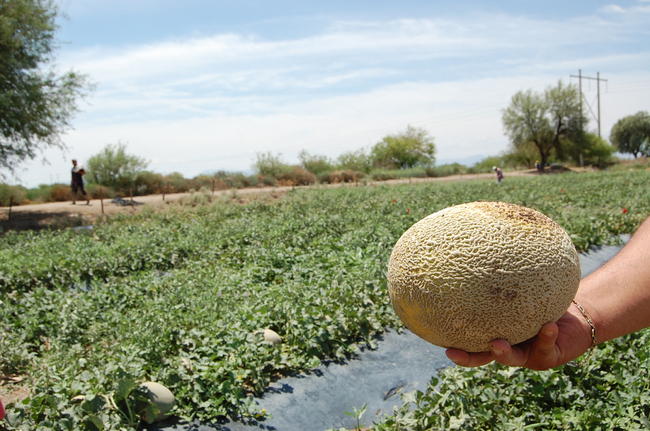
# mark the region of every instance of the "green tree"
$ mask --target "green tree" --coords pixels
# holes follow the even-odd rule
[[[504,155],[502,164],[517,167],[523,166],[529,169],[535,168],[535,163],[539,162],[540,156],[538,148],[531,142],[526,143],[515,147],[510,151],[506,152]]]
[[[274,154],[270,151],[266,153],[256,153],[256,157],[252,167],[255,172],[260,175],[264,175],[273,177],[291,169],[291,167],[283,161],[281,153]]]
[[[607,163],[611,161],[612,156],[616,151],[616,147],[609,144],[606,140],[591,132],[579,133],[572,139],[571,144],[567,146],[567,153],[576,164],[585,165],[593,165],[602,167]]]
[[[614,126],[610,135],[610,142],[622,153],[629,153],[634,155],[634,158],[637,158],[638,154],[650,156],[650,114],[646,111],[641,111],[636,114],[625,117],[619,120]]]
[[[53,64],[54,52],[58,47],[54,37],[58,28],[55,22],[58,10],[53,0],[0,0],[0,171],[5,170],[13,174],[17,164],[27,159],[34,159],[38,153],[49,147],[66,149],[60,135],[70,127],[70,121],[78,111],[77,100],[85,95],[92,87],[85,76],[71,71],[60,75],[55,72]]]
[[[181,173],[177,172],[173,172],[168,174],[163,177],[163,185],[165,193],[174,193],[187,192],[191,187],[190,181],[184,177]]]
[[[300,161],[302,168],[316,175],[334,170],[334,167],[331,161],[326,156],[309,154],[306,150],[302,149],[299,154],[298,157]]]
[[[372,170],[372,162],[369,156],[364,149],[357,149],[359,150],[343,152],[336,160],[336,168],[342,170],[347,170],[368,173]]]
[[[89,181],[117,189],[122,189],[133,185],[137,175],[145,170],[149,162],[142,158],[132,155],[126,154],[126,144],[119,142],[115,145],[111,144],[107,144],[101,152],[89,158],[86,165],[87,177]]]
[[[543,93],[536,93],[531,90],[517,92],[512,98],[510,106],[503,111],[502,120],[506,134],[510,139],[515,149],[533,144],[538,149],[540,162],[543,168],[554,150],[559,160],[564,157],[563,151],[575,136],[579,135],[588,121],[580,107],[580,95],[575,85],[564,85],[560,79],[557,87],[550,87]]]
[[[382,168],[393,169],[407,169],[416,166],[420,166],[429,167],[435,165],[435,154],[436,150],[434,140],[425,129],[413,127],[409,125],[406,131],[402,133],[393,135],[388,135],[372,147],[371,153],[371,157],[375,166]]]
[[[587,138],[590,142],[585,151],[584,156],[585,163],[602,167],[606,164],[611,163],[612,156],[616,152],[616,148],[608,143],[606,140],[593,133],[588,133]]]

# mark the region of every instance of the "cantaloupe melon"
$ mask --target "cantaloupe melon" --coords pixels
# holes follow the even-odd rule
[[[158,406],[160,412],[153,420],[149,420],[149,418],[143,418],[148,422],[157,422],[165,419],[169,416],[167,414],[174,406],[176,401],[172,392],[165,386],[155,382],[143,382],[140,386],[145,392],[151,401]]]
[[[504,339],[514,345],[536,335],[544,323],[557,320],[568,308],[578,288],[581,275],[579,258],[569,235],[555,222],[536,210],[502,202],[472,202],[443,209],[419,221],[406,231],[394,246],[388,268],[388,289],[394,309],[407,328],[430,343],[447,348],[455,348],[471,352],[489,351],[490,340]]]
[[[278,345],[282,343],[282,340],[278,333],[270,329],[264,329],[263,332],[263,336],[265,341],[268,341],[275,345]]]

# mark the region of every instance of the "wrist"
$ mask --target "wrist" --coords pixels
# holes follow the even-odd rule
[[[570,308],[570,312],[580,323],[580,325],[583,329],[580,344],[584,347],[580,350],[585,357],[579,364],[574,361],[569,362],[569,365],[576,366],[582,366],[588,361],[592,354],[594,349],[598,342],[596,326],[591,316],[584,306],[574,299]]]

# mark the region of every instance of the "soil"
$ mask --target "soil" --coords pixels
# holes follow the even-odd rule
[[[175,193],[177,194],[137,196],[133,198],[134,204],[125,206],[112,203],[111,199],[91,199],[87,205],[85,201],[77,201],[75,205],[70,201],[26,205],[0,208],[0,234],[9,230],[21,231],[26,230],[37,230],[49,227],[54,228],[70,227],[94,224],[103,217],[121,213],[136,213],[146,206],[162,207],[191,194],[187,193]],[[276,187],[237,189],[235,194],[229,190],[222,190],[213,192],[213,200],[224,196],[230,199],[242,203],[255,199],[276,200],[295,187],[290,186]],[[426,182],[443,182],[465,180],[488,179],[494,179],[494,173],[455,175],[437,178],[415,178],[390,180],[379,182],[365,182],[366,185],[417,183]],[[514,176],[537,175],[536,169],[504,172],[506,178]],[[311,188],[332,187],[352,187],[359,186],[363,183],[344,183],[338,184],[306,186]],[[546,169],[546,173],[558,173],[570,170],[560,167]],[[125,201],[130,202],[130,198],[126,197]]]
[[[0,375],[0,398],[5,406],[12,403],[23,400],[29,396],[30,392],[28,387],[22,385],[21,383],[23,379],[19,377],[9,377]]]

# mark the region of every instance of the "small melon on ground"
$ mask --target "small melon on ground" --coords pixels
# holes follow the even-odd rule
[[[152,382],[144,382],[140,386],[144,391],[152,402],[157,405],[159,409],[159,413],[153,420],[149,420],[150,418],[144,418],[148,423],[157,422],[165,419],[168,417],[167,413],[175,406],[175,398],[172,392],[166,387],[158,383]]]
[[[278,345],[282,343],[282,340],[280,336],[274,331],[270,329],[264,329],[263,332],[264,340],[270,342],[275,345]]]
[[[388,289],[394,309],[407,328],[430,343],[447,348],[455,348],[470,352],[488,351],[490,340],[504,339],[513,345],[534,337],[545,323],[559,319],[571,304],[579,285],[581,275],[579,258],[570,237],[559,225],[538,211],[517,205],[501,202],[474,202],[446,208],[419,221],[406,231],[394,246],[388,266]]]

